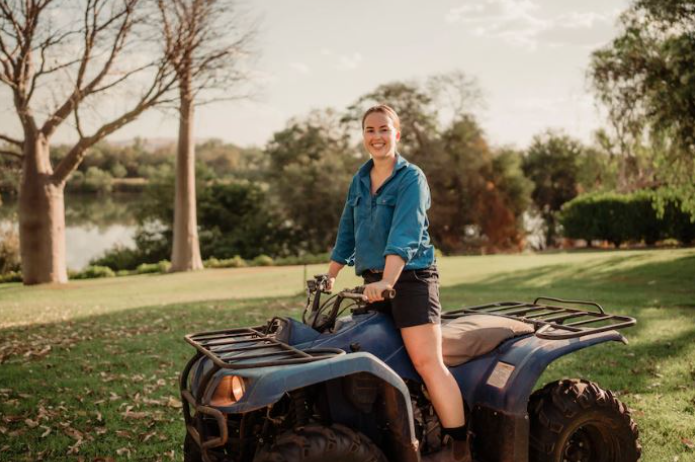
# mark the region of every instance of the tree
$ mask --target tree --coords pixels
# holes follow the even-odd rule
[[[312,112],[307,118],[290,120],[286,129],[274,134],[265,151],[268,158],[267,179],[278,211],[291,225],[295,232],[302,250],[316,253],[328,251],[335,242],[335,236],[351,177],[365,157],[351,146],[349,129],[339,121],[336,113],[330,110]]]
[[[443,132],[436,150],[430,150],[428,162],[423,165],[432,192],[431,231],[435,243],[445,252],[461,252],[471,245],[466,242],[468,233],[475,229],[486,238],[484,245],[489,252],[518,247],[522,242],[523,231],[521,218],[529,203],[530,182],[524,177],[520,167],[520,155],[507,149],[497,153],[490,149],[482,131],[472,115],[456,118],[451,126]]]
[[[622,32],[607,46],[594,52],[589,74],[594,88],[599,98],[606,106],[623,155],[635,158],[634,148],[643,145],[642,139],[647,136],[651,155],[661,181],[673,183],[690,190],[690,206],[695,208],[695,85],[695,11],[691,0],[638,0],[621,16]]]
[[[557,234],[557,214],[564,203],[574,198],[579,192],[578,180],[579,164],[583,149],[581,143],[566,136],[549,131],[541,135],[536,136],[527,151],[523,161],[523,170],[526,176],[533,182],[534,186],[531,196],[546,225],[546,243],[552,244]]]
[[[240,21],[232,15],[236,12],[233,0],[157,0],[163,26],[162,30],[167,52],[175,69],[179,93],[179,133],[178,137],[173,242],[171,271],[182,271],[202,269],[196,211],[194,114],[195,105],[202,103],[199,99],[203,91],[236,88],[246,77],[239,66],[241,57],[247,54],[253,29],[239,30]]]
[[[23,136],[19,138],[2,133],[0,139],[13,145],[14,149],[0,151],[0,155],[18,157],[22,162],[22,177],[19,188],[19,225],[23,278],[25,284],[56,282],[63,283],[67,281],[65,254],[64,188],[69,176],[82,161],[91,146],[136,118],[145,110],[166,100],[175,82],[164,54],[145,61],[128,56],[146,35],[144,10],[139,9],[140,0],[86,0],[72,4],[59,0],[0,1],[0,80],[10,91]],[[125,87],[132,91],[135,80],[143,83],[140,94],[124,101],[131,102],[124,110],[99,124],[91,123],[83,124],[82,112],[108,94]],[[51,138],[59,127],[69,120],[73,123],[77,139],[66,155],[54,168],[49,155]],[[48,94],[58,101],[42,124],[37,120],[36,98],[47,99]],[[80,14],[58,14],[60,8],[80,7]]]
[[[425,155],[430,145],[430,141],[436,140],[439,132],[437,114],[432,97],[415,82],[392,82],[378,87],[372,92],[362,96],[354,104],[349,107],[342,121],[349,123],[357,133],[361,133],[361,124],[362,117],[367,108],[377,104],[388,104],[399,114],[401,129],[401,139],[399,143],[399,152],[409,159],[417,163],[421,156]]]
[[[349,107],[344,120],[356,125],[367,107],[377,103],[387,103],[395,109],[401,120],[401,138],[399,152],[422,168],[427,176],[432,196],[432,207],[429,213],[431,234],[436,245],[446,252],[459,252],[470,246],[480,246],[480,241],[472,245],[467,242],[467,234],[473,229],[484,236],[486,248],[493,251],[518,246],[522,240],[521,217],[529,201],[529,182],[522,176],[517,153],[503,152],[498,155],[491,150],[473,113],[476,108],[482,105],[482,93],[476,81],[459,70],[429,77],[423,85],[413,82],[393,82],[379,86],[376,90],[361,97]]]

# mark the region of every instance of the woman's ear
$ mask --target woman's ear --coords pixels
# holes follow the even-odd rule
[[[395,139],[396,137],[396,141],[399,141],[401,137],[401,133],[402,132],[398,131],[396,133]]]

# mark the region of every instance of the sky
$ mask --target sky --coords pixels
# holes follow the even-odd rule
[[[239,5],[260,24],[254,47],[258,52],[252,73],[259,94],[253,101],[227,101],[199,107],[196,114],[196,135],[201,138],[217,138],[243,146],[264,146],[275,132],[284,128],[289,118],[307,114],[310,110],[330,107],[341,110],[379,85],[394,81],[423,80],[432,75],[457,70],[477,79],[484,96],[485,106],[476,112],[491,145],[525,148],[534,136],[548,129],[559,129],[586,142],[591,141],[593,131],[606,122],[595,105],[586,76],[591,52],[608,43],[617,33],[617,16],[629,6],[626,0],[435,0],[428,2],[409,0],[242,0]],[[174,115],[153,111],[109,137],[114,141],[134,138],[175,138],[178,125]],[[9,101],[5,100],[0,115],[0,126],[16,130],[15,116],[7,110]],[[57,134],[57,142],[68,141],[72,135],[65,128]]]

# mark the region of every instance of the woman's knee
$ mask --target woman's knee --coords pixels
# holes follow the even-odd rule
[[[414,355],[411,355],[411,362],[421,376],[435,376],[441,372],[441,365],[439,359],[434,355],[430,353],[419,352]]]

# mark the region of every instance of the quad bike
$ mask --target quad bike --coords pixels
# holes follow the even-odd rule
[[[340,292],[321,302],[328,281],[323,274],[307,282],[307,302],[302,321],[276,316],[265,325],[186,335],[186,341],[197,349],[179,377],[186,431],[184,446],[184,462],[295,462],[420,461],[422,456],[443,449],[441,426],[422,381],[407,355],[400,335],[389,316],[371,309],[361,296],[361,287]],[[474,459],[478,462],[631,462],[639,460],[641,453],[637,428],[626,406],[611,392],[585,379],[567,379],[550,383],[534,392],[537,380],[551,362],[567,354],[608,341],[628,342],[615,330],[636,324],[633,318],[608,314],[597,303],[538,297],[533,303],[498,302],[446,312],[442,315],[445,361],[463,393]]]

